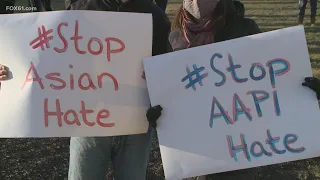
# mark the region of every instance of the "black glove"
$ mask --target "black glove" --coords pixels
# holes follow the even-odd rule
[[[306,81],[302,83],[302,86],[308,87],[314,91],[315,93],[316,91],[318,101],[320,98],[320,80],[314,77],[306,77],[305,80]]]
[[[162,107],[159,105],[152,107],[149,109],[148,110],[146,114],[146,116],[148,120],[152,127],[156,128],[157,125],[157,121],[158,119],[161,115]]]

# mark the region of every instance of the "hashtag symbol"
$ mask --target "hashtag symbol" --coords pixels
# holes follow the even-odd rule
[[[38,27],[38,37],[32,41],[31,41],[29,45],[33,47],[31,48],[36,49],[40,46],[43,52],[45,48],[44,45],[45,43],[46,47],[46,48],[50,48],[50,46],[49,41],[53,39],[53,36],[47,36],[53,32],[52,28],[51,30],[50,28],[47,32],[44,26],[42,24],[42,28]],[[33,44],[35,46],[32,46]]]
[[[187,75],[184,77],[183,77],[181,81],[183,82],[187,80],[188,78],[189,83],[184,87],[187,89],[191,87],[192,87],[194,91],[196,91],[196,87],[195,84],[198,83],[199,83],[200,86],[203,86],[202,80],[209,75],[207,74],[209,73],[205,73],[201,75],[200,76],[200,72],[201,72],[206,68],[202,67],[200,67],[198,68],[194,63],[193,68],[193,69],[192,73],[187,65],[186,69]],[[192,77],[196,76],[195,77],[195,78]]]

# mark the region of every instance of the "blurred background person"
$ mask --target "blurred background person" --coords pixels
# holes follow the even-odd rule
[[[155,0],[156,5],[160,7],[164,12],[166,12],[167,4],[168,4],[168,0]],[[154,1],[152,0],[151,0],[152,2]]]
[[[51,11],[53,10],[51,4],[51,0],[28,0],[29,6],[31,7],[35,7],[34,13],[35,12],[41,12],[42,8],[42,6],[45,10],[46,11]]]
[[[317,5],[318,0],[299,0],[299,10],[298,19],[298,23],[302,25],[304,20],[306,6],[307,6],[308,1],[310,2],[311,12],[310,20],[311,26],[315,26],[316,21]]]

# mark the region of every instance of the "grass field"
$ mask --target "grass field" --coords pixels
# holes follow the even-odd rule
[[[52,138],[50,139],[0,139],[0,180],[60,180],[67,179],[69,151],[69,138]],[[244,170],[211,175],[209,179],[222,180],[251,180],[255,179],[262,180],[295,180],[320,179],[320,158],[313,159],[275,165]],[[298,0],[246,0],[242,1],[246,8],[246,16],[254,19],[259,25],[264,32],[296,25],[297,21],[296,15],[297,15]],[[308,27],[310,9],[308,5],[305,28],[314,75],[320,76],[320,64],[316,63],[320,61],[320,22],[318,27]],[[149,166],[147,172],[147,180],[162,180],[164,179],[160,154],[156,138],[153,142]],[[176,11],[181,4],[181,0],[175,1],[171,0],[167,10],[168,17],[172,19]],[[64,9],[64,0],[52,0],[55,9]],[[20,5],[25,5],[26,0],[21,0],[16,3]],[[109,173],[108,179],[112,180]]]

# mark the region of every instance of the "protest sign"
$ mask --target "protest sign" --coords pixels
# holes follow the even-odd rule
[[[165,175],[167,180],[176,179],[266,165],[320,156],[320,146],[318,142],[320,122],[320,118],[316,96],[313,91],[301,85],[306,76],[313,76],[309,58],[303,26],[289,28],[204,46],[188,49],[150,58],[143,59],[150,99],[153,106],[160,104],[163,108],[162,116],[158,121],[158,134]]]
[[[151,56],[152,50],[152,16],[148,14],[90,11],[58,11],[56,12],[34,13],[7,15],[0,16],[0,46],[1,56],[0,63],[9,67],[12,78],[1,83],[0,98],[0,137],[59,137],[82,136],[108,136],[146,133],[149,126],[145,114],[149,106],[149,99],[145,81],[142,77],[143,67],[142,58]]]

